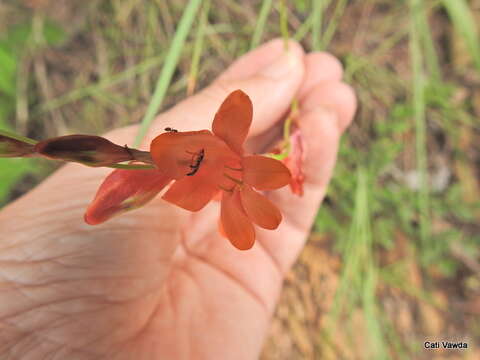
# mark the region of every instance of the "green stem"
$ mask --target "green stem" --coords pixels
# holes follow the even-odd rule
[[[29,144],[34,145],[38,143],[39,142],[35,140],[12,132],[5,130],[0,129],[0,135],[4,135],[4,136],[12,138],[17,140],[22,141]]]

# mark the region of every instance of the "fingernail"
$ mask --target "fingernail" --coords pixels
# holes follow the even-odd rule
[[[271,63],[262,69],[258,74],[275,79],[279,79],[285,76],[290,73],[292,69],[299,65],[299,58],[291,52],[284,52],[281,56]]]

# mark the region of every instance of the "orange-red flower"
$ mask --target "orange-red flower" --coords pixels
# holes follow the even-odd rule
[[[167,201],[190,211],[197,211],[203,208],[208,202],[221,193],[221,212],[220,221],[223,232],[235,247],[246,250],[253,246],[255,239],[254,224],[267,229],[276,229],[282,218],[281,213],[272,202],[255,190],[273,190],[287,185],[291,178],[290,171],[279,161],[265,156],[244,154],[243,145],[251,124],[253,112],[252,104],[248,96],[240,90],[231,93],[225,100],[216,114],[212,126],[212,131],[207,130],[183,132],[169,131],[158,136],[152,141],[150,150],[152,158],[158,170],[144,170],[142,175],[129,175],[125,172],[136,172],[140,170],[115,170],[102,185],[87,212],[86,219],[88,223],[97,223],[103,221],[121,211],[144,204],[165,187],[171,180],[175,180],[162,198]],[[123,190],[123,185],[128,183],[127,190]]]

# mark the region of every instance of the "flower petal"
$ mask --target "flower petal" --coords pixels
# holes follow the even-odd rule
[[[252,103],[247,94],[240,90],[236,90],[227,96],[221,105],[215,116],[212,126],[212,130],[215,135],[221,138],[236,152],[241,155],[243,152],[243,144],[247,136],[252,121],[253,111]]]
[[[244,209],[249,219],[259,226],[263,228],[271,230],[276,229],[282,220],[282,216],[278,208],[267,198],[254,190],[251,186],[244,185],[240,193],[241,201]]]
[[[290,141],[291,147],[290,153],[283,161],[283,162],[291,172],[292,176],[290,183],[290,187],[293,193],[299,196],[303,196],[304,191],[303,188],[303,184],[305,180],[305,175],[303,171],[303,166],[306,154],[304,141],[301,133],[299,129],[293,131],[290,137]]]
[[[219,218],[217,224],[217,229],[220,235],[225,238],[228,239],[228,238],[223,227],[222,223],[221,218]]]
[[[153,160],[158,168],[168,176],[174,179],[180,179],[192,171],[191,165],[195,165],[195,159],[202,150],[203,152],[203,158],[199,167],[210,169],[211,175],[215,174],[220,177],[224,161],[230,158],[238,158],[237,154],[230,150],[223,140],[215,136],[208,130],[201,131],[181,132],[166,132],[156,137],[151,144],[151,153]]]
[[[99,224],[113,217],[126,211],[134,209],[144,205],[156,196],[172,179],[167,177],[156,169],[136,170],[117,169],[110,173],[101,185],[94,199],[88,208],[84,217],[86,222],[91,225]]]
[[[290,182],[291,176],[290,172],[284,164],[278,160],[260,155],[253,155],[242,158],[243,176],[244,181],[259,190],[270,190],[277,189],[286,185]]]
[[[193,176],[186,176],[176,181],[162,197],[164,200],[190,211],[198,211],[204,207],[219,191],[219,189],[215,183],[211,181],[208,173],[208,169],[204,168],[200,168],[197,174]]]
[[[50,159],[78,162],[91,166],[104,166],[134,159],[128,148],[117,145],[102,137],[89,135],[68,135],[44,140],[36,144],[34,148],[36,152]]]
[[[255,241],[255,231],[252,223],[245,213],[240,200],[240,196],[238,190],[234,190],[233,192],[226,192],[222,195],[221,210],[221,220],[223,229],[230,242],[237,248],[241,250],[246,250],[251,248]]]

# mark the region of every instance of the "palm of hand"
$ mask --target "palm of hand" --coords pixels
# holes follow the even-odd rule
[[[295,198],[284,188],[269,195],[284,213],[284,221],[276,231],[257,230],[257,244],[247,252],[238,251],[217,234],[218,204],[213,202],[199,213],[188,213],[157,198],[144,208],[92,228],[80,220],[102,177],[110,171],[103,169],[91,169],[72,164],[65,167],[35,189],[0,213],[0,226],[13,236],[4,241],[0,249],[0,260],[7,265],[0,268],[0,274],[5,280],[3,295],[11,300],[0,305],[0,323],[8,328],[6,345],[0,345],[0,354],[17,351],[25,359],[55,354],[60,357],[85,359],[103,357],[123,359],[254,358],[259,352],[280,288],[283,275],[301,249],[333,167],[339,135],[353,116],[355,101],[350,89],[340,83],[341,70],[332,58],[324,54],[304,55],[296,44],[292,50],[297,59],[281,82],[266,75],[256,76],[261,62],[278,57],[282,50],[282,43],[277,40],[242,58],[228,70],[216,84],[161,116],[152,130],[150,140],[166,126],[193,130],[207,128],[220,102],[232,89],[243,88],[252,98],[255,112],[251,143],[257,151],[269,145],[278,134],[277,123],[295,95],[301,102],[300,122],[309,150],[305,164],[308,179],[305,198]],[[130,142],[135,131],[129,127],[110,133],[111,140],[117,143]],[[326,111],[322,104],[336,112]],[[65,201],[66,194],[72,197]]]

